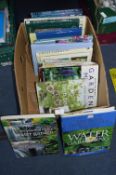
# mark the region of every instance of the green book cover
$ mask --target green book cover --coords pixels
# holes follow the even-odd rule
[[[67,154],[78,154],[84,152],[95,152],[100,150],[101,149],[109,149],[110,147],[112,136],[113,128],[111,127],[105,127],[107,128],[89,129],[87,130],[73,131],[69,133],[64,133],[63,135],[64,149],[64,153]]]
[[[64,154],[69,155],[78,155],[76,156],[83,155],[97,153],[109,150],[111,145],[113,129],[114,127],[116,116],[116,112],[115,110],[111,111],[109,107],[109,111],[105,112],[103,109],[103,112],[99,112],[93,113],[92,111],[78,115],[78,112],[77,114],[61,116],[61,117],[62,139],[63,143]]]
[[[43,81],[59,81],[64,80],[77,79],[81,78],[81,66],[71,66],[73,67],[69,66],[64,66],[66,67],[59,67],[45,68],[41,69],[40,67],[40,72],[42,72],[42,77]]]
[[[46,114],[42,115],[36,114],[35,115],[31,115],[11,116],[6,116],[1,118],[2,124],[5,131],[12,146],[15,153],[17,157],[27,157],[39,155],[53,154],[58,152],[59,150],[58,139],[58,135],[57,123],[54,114]]]
[[[40,82],[36,83],[36,86],[38,101],[40,113],[46,113],[56,110],[54,109],[63,108],[64,112],[74,111],[80,109],[85,108],[86,104],[86,96],[85,98],[86,90],[86,79],[80,79],[76,80],[70,80],[60,81],[56,81]]]
[[[79,19],[68,19],[64,20],[66,19],[62,20],[63,19],[59,20],[54,20],[56,19],[52,20],[53,19],[49,20],[51,19],[47,20],[44,20],[40,21],[42,20],[38,21],[40,20],[36,21],[37,20],[30,21],[30,23],[26,22],[28,23],[25,22],[25,25],[28,33],[34,33],[36,31],[40,31],[38,30],[44,29],[48,30],[49,28],[49,30],[55,28],[53,29],[58,28],[68,28],[75,27],[79,27]]]

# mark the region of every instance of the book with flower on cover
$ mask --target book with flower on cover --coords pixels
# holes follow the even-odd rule
[[[56,109],[61,108],[66,112],[73,111],[75,110],[84,108],[86,106],[85,101],[86,87],[86,83],[85,79],[80,79],[78,80],[72,80],[58,81],[54,81],[40,82],[36,83],[36,87],[38,100],[39,108],[40,113],[48,113],[52,112]]]
[[[98,65],[95,63],[91,62],[90,64],[80,65],[69,67],[67,68],[71,70],[66,70],[66,67],[62,68],[62,71],[60,71],[61,67],[57,67],[50,70],[47,70],[46,75],[44,73],[44,77],[46,81],[42,82],[38,82],[36,83],[36,87],[38,102],[40,113],[43,113],[50,112],[56,109],[63,108],[64,112],[75,111],[80,109],[93,107],[97,106],[98,83]]]
[[[5,131],[11,144],[14,151],[17,157],[29,157],[39,155],[53,154],[58,153],[59,149],[58,140],[58,131],[56,119],[54,114],[34,114],[32,115],[26,115],[6,116],[2,116],[1,119],[2,124]]]
[[[40,75],[42,75],[38,78],[43,82],[39,82],[36,84],[37,94],[40,111],[41,112],[43,113],[43,109],[44,107],[49,109],[49,107],[51,108],[55,108],[65,106],[65,112],[70,111],[97,106],[98,86],[98,64],[93,62],[77,63],[71,62],[69,63],[62,63],[49,65],[49,64],[42,68],[41,72],[40,70]],[[59,104],[58,102],[54,106],[53,101],[58,101],[58,99],[60,99],[60,100]],[[64,104],[64,100],[63,99],[65,93],[65,103],[67,98],[67,103]],[[48,91],[49,87],[53,87],[51,89],[52,92]],[[73,107],[69,108],[70,104],[72,106],[73,104]],[[56,92],[57,96],[56,96],[54,92]],[[47,104],[49,106],[46,106],[46,102]]]

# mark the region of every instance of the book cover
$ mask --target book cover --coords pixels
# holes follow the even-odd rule
[[[93,49],[91,48],[89,49],[74,49],[62,51],[44,52],[40,53],[36,53],[36,57],[38,65],[38,70],[42,65],[42,67],[46,67],[46,65],[51,65],[52,68],[54,66],[52,65],[58,64],[58,65],[62,63],[62,64],[66,64],[70,63],[69,64],[80,62],[90,62],[92,58]]]
[[[83,73],[84,74],[88,72],[88,67],[90,68],[94,67],[92,68],[98,69],[98,65],[97,65],[93,62],[88,62],[88,64],[76,62],[77,61],[73,62],[70,61],[66,63],[61,62],[63,63],[57,63],[51,64],[51,67],[50,64],[46,64],[46,65],[41,67],[39,70],[39,76],[41,80],[41,77],[43,81],[58,81],[72,79],[77,79],[86,78],[88,77],[84,77]],[[96,71],[95,75],[97,78],[98,71]],[[88,80],[89,82],[89,77]],[[94,72],[93,73],[94,75]]]
[[[43,30],[44,31],[35,32],[37,39],[37,40],[46,39],[57,38],[61,37],[76,36],[80,36],[82,33],[81,34],[82,30],[79,26],[78,28],[73,27],[71,28],[59,29],[57,29],[53,30],[55,29],[45,31]]]
[[[45,110],[50,112],[56,108],[63,108],[64,112],[74,111],[77,110],[85,108],[89,108],[97,106],[98,92],[98,78],[99,80],[98,73],[98,65],[95,63],[90,63],[89,65],[87,64],[81,66],[81,70],[77,68],[76,67],[76,72],[73,72],[73,77],[69,76],[71,75],[70,73],[68,78],[68,72],[63,75],[63,74],[58,77],[55,75],[56,71],[55,69],[54,75],[58,81],[54,81],[53,79],[53,75],[49,78],[51,79],[52,77],[52,81],[40,82],[36,84],[36,87],[38,100],[40,112],[44,114]],[[72,80],[74,78],[75,74],[76,73],[76,79]],[[64,77],[64,75],[67,76],[67,77]],[[47,76],[45,77],[49,79]]]
[[[53,29],[55,30],[56,29],[63,29],[75,27],[76,29],[76,27],[79,28],[79,19],[73,19],[69,18],[71,19],[65,18],[67,19],[61,18],[58,19],[54,18],[45,18],[43,21],[43,18],[36,18],[32,19],[33,18],[29,19],[25,19],[24,22],[28,36],[31,33],[37,32],[38,30],[38,32],[43,30],[45,31]]]
[[[45,68],[39,69],[39,77],[40,81],[42,79],[44,81],[58,81],[72,79],[77,79],[81,78],[81,66],[66,66],[64,67],[59,67]]]
[[[74,42],[81,44],[83,43],[83,45],[84,43],[86,48],[88,43],[88,47],[92,47],[89,45],[93,43],[93,37],[92,35],[76,36],[62,37],[57,38],[47,39],[38,40],[36,36],[36,33],[30,33],[30,37],[31,43],[45,44],[50,43],[76,43]]]
[[[43,68],[43,72],[41,71],[42,69],[40,69],[40,72],[39,72],[41,76],[39,76],[42,81],[54,81],[69,80],[73,79],[76,80],[81,79],[85,79],[86,83],[86,88],[85,97],[84,102],[85,100],[85,104],[84,108],[89,108],[97,106],[98,92],[98,81],[99,77],[98,76],[99,72],[99,68],[97,63],[92,62],[78,63],[70,63],[69,61],[69,65],[67,62],[67,65],[62,63],[58,64],[59,63],[54,64],[57,66],[47,67],[45,67]],[[77,83],[78,85],[78,80]],[[70,94],[70,91],[69,92]]]
[[[83,13],[82,9],[78,8],[79,9],[71,9],[57,10],[48,11],[36,12],[31,12],[31,16],[32,18],[36,18],[41,17],[39,18],[52,17],[67,16],[76,16],[84,14]]]
[[[98,112],[90,112],[78,114],[78,112],[72,115],[68,115],[68,114],[64,116],[62,114],[61,118],[62,138],[64,153],[66,155],[78,155],[76,156],[90,154],[106,151],[107,151],[110,149],[112,137],[113,130],[116,118],[116,111],[114,110],[106,110],[106,113],[104,109],[103,108],[103,113],[101,110]]]
[[[70,80],[60,81],[56,81],[40,82],[36,83],[36,88],[38,100],[39,109],[40,113],[51,113],[53,110],[53,112],[57,109],[58,109],[62,108],[64,111],[65,112],[73,111],[85,108],[86,104],[85,96],[86,94],[86,79],[80,79],[76,80]]]
[[[48,18],[50,17],[42,18],[32,18],[24,19],[24,23],[26,28],[27,34],[32,33],[38,29],[42,29],[57,28],[65,28],[78,27],[82,28],[82,35],[86,34],[85,33],[85,31],[86,17],[84,16],[65,16],[63,17],[56,17]]]
[[[39,155],[53,154],[58,152],[59,148],[58,143],[57,129],[57,125],[56,120],[54,114],[46,114],[42,115],[39,114],[35,115],[30,115],[10,116],[5,116],[1,117],[2,124],[5,131],[12,146],[15,153],[17,157],[27,157]]]

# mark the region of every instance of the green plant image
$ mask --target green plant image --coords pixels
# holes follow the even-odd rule
[[[19,157],[25,157],[37,155],[50,154],[57,153],[59,150],[58,139],[58,135],[57,124],[55,118],[51,117],[46,118],[38,117],[38,118],[20,119],[6,120],[2,120],[2,123],[7,134],[9,140],[18,158]]]
[[[107,127],[103,128],[98,128],[86,130],[81,130],[69,132],[63,133],[62,138],[63,136],[63,140],[64,152],[66,154],[77,154],[87,152],[93,152],[106,149],[109,149],[110,147],[112,136],[113,128],[111,127]]]
[[[72,79],[77,79],[81,78],[81,67],[79,66],[71,66],[73,67],[68,66],[66,67],[59,67],[47,68],[43,69],[44,82],[45,81],[58,81]]]
[[[85,100],[84,95],[86,90],[85,87],[85,80],[81,79],[77,80],[70,80],[62,81],[50,82],[46,82],[38,83],[37,86],[37,92],[39,104],[40,110],[41,113],[41,108],[44,112],[47,111],[47,113],[50,109],[52,110],[61,107],[62,107],[68,111],[72,111],[84,108],[85,106]]]

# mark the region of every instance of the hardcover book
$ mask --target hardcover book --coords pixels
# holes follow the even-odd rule
[[[106,112],[105,109],[104,109],[97,112],[97,110],[93,110],[80,113],[77,112],[72,114],[66,115],[66,114],[61,116],[61,117],[62,139],[64,152],[65,155],[78,155],[76,156],[90,154],[106,151],[108,151],[110,148],[112,138],[113,128],[115,123],[116,117],[116,112],[114,109],[110,108],[106,108]]]
[[[49,11],[35,12],[31,12],[31,16],[32,18],[36,18],[41,17],[39,18],[52,17],[67,16],[76,16],[84,14],[83,13],[82,9],[78,9],[80,8],[76,9],[71,9],[57,10]]]
[[[85,29],[86,17],[84,16],[65,16],[63,17],[54,17],[50,18],[52,17],[40,18],[32,18],[24,19],[24,23],[26,28],[27,34],[32,33],[40,29],[44,29],[59,28],[65,28],[78,27],[82,28],[82,35],[86,34],[85,33]]]
[[[38,40],[47,39],[56,38],[65,37],[76,36],[80,36],[82,31],[83,30],[79,27],[71,27],[73,28],[58,29],[45,30],[44,32],[44,30],[35,32],[36,36]]]
[[[67,95],[68,93],[72,95],[72,99],[76,97],[78,100],[79,98],[75,96],[76,92],[81,93],[81,92],[82,91],[74,89],[75,94],[71,94],[72,89],[74,88],[72,84],[74,83],[74,84],[76,88],[76,84],[78,88],[81,87],[77,84],[81,82],[82,84],[81,88],[84,89],[82,88],[86,89],[83,91],[84,99],[84,105],[81,106],[84,108],[88,108],[97,106],[98,92],[98,73],[99,69],[98,68],[98,64],[93,62],[77,63],[72,63],[72,65],[69,61],[70,64],[61,64],[56,63],[56,68],[54,65],[51,67],[45,67],[42,69],[40,69],[39,76],[40,74],[39,79],[43,81],[52,81],[51,84],[53,84],[53,88],[54,88],[54,84],[59,87],[58,83],[63,85],[63,83],[59,81],[65,80],[69,80],[69,82],[67,82],[63,81],[66,83],[64,87],[62,87],[64,90],[66,85],[68,88],[68,83],[70,87],[66,93]],[[41,85],[43,83],[43,87],[45,85],[46,87],[47,83],[47,82],[42,82]],[[68,96],[69,100],[70,101],[71,96]],[[45,96],[43,94],[43,97],[47,100]],[[75,110],[79,109],[77,108],[79,107],[75,107]],[[43,91],[41,86],[41,93]],[[74,103],[77,103],[75,99]],[[47,91],[47,89],[44,89],[44,87],[42,88]],[[58,90],[59,92],[59,89],[55,90],[57,91]],[[44,92],[43,92],[44,94],[46,93]],[[76,81],[71,81],[74,80]],[[39,95],[39,90],[38,93]],[[58,82],[55,82],[56,81]],[[40,100],[41,102],[41,99]],[[52,99],[51,100],[52,102]],[[49,101],[50,103],[50,100]]]
[[[58,81],[54,81],[40,82],[36,83],[36,88],[38,100],[39,107],[40,113],[45,113],[53,111],[59,108],[60,109],[61,107],[64,111],[65,112],[73,111],[85,108],[97,106],[97,86],[98,74],[96,74],[98,71],[98,70],[94,72],[93,71],[89,74],[87,70],[85,71],[86,73],[85,75],[83,70],[81,73],[81,75],[82,78],[81,79],[73,80]],[[95,75],[96,73],[95,78],[93,75],[90,75],[95,73]],[[79,74],[78,72],[77,76],[80,76]]]
[[[88,62],[87,64],[85,63],[79,62],[81,63],[74,61],[75,62],[71,61],[70,61],[68,62],[60,63],[46,64],[39,69],[39,80],[42,81],[56,81],[75,79],[87,78],[88,77],[84,77],[84,74],[88,72],[87,70],[93,67],[94,68],[96,69],[95,74],[93,71],[94,78],[97,78],[98,70],[98,65],[96,63],[92,62]]]
[[[93,46],[93,37],[92,35],[88,35],[80,36],[82,35],[76,36],[76,35],[74,36],[60,37],[58,38],[41,39],[40,41],[36,32],[35,33],[31,33],[29,34],[30,38],[30,42],[33,43],[44,44],[51,43],[49,44],[54,43],[58,43],[56,44],[61,43],[78,43],[79,45],[83,43],[83,47],[86,47],[84,48],[88,47],[88,48]]]
[[[5,116],[1,117],[2,124],[5,131],[12,146],[15,153],[17,157],[27,157],[39,155],[53,154],[58,152],[59,148],[58,144],[57,125],[56,120],[54,114],[43,114],[45,115],[40,114],[30,115],[10,116]]]

